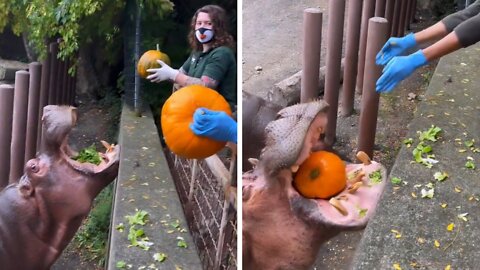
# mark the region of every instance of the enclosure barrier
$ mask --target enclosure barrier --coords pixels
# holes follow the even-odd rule
[[[415,17],[416,0],[348,0],[348,10],[347,18],[344,18],[345,8],[345,0],[330,0],[329,5],[329,12],[326,71],[324,99],[329,105],[328,120],[324,141],[327,146],[331,147],[335,141],[340,87],[341,59],[344,19],[348,20],[347,25],[343,89],[341,98],[341,112],[344,117],[352,114],[354,105],[355,93],[362,94],[359,125],[359,149],[372,156],[376,129],[376,123],[378,114],[379,96],[375,91],[375,84],[381,73],[381,68],[375,64],[375,57],[389,36],[403,36]],[[307,102],[319,96],[318,87],[314,87],[318,82],[318,74],[319,60],[318,53],[321,42],[312,43],[313,36],[319,37],[318,29],[314,29],[315,25],[321,25],[322,13],[315,12],[317,20],[313,24],[311,18],[313,9],[305,9],[304,14],[304,31],[303,64],[300,102]]]
[[[48,45],[49,50],[46,59],[41,63],[33,62],[28,65],[28,70],[20,70],[15,73],[14,86],[7,84],[0,85],[0,123],[2,128],[0,132],[0,156],[2,160],[0,167],[0,187],[4,187],[10,183],[16,182],[22,176],[24,163],[33,157],[40,148],[41,132],[41,119],[44,105],[72,105],[75,91],[75,80],[67,74],[70,62],[57,59],[58,49],[58,43],[54,42]]]
[[[169,151],[166,151],[179,196],[183,206],[186,217],[204,269],[237,269],[237,261],[236,257],[237,247],[237,229],[235,189],[232,185],[234,175],[236,160],[234,150],[229,159],[223,152],[219,155],[214,155],[203,160],[195,160],[185,159],[175,155]]]

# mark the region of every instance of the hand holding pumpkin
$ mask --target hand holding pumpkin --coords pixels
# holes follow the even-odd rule
[[[193,122],[190,126],[190,129],[197,135],[206,136],[219,141],[228,141],[232,142],[237,143],[237,123],[228,115],[222,111],[215,111],[209,110],[205,108],[200,108],[195,111],[193,118]]]
[[[157,62],[162,66],[159,68],[155,68],[147,69],[147,72],[152,73],[146,78],[152,82],[159,82],[167,80],[175,81],[175,79],[179,72],[177,69],[174,69],[161,60],[157,60]]]

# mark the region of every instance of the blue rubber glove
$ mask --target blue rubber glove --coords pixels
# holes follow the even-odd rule
[[[388,40],[377,55],[376,58],[376,65],[385,65],[394,57],[399,56],[405,53],[409,49],[413,47],[417,44],[413,33],[411,33],[406,36],[401,38],[392,37],[388,39]]]
[[[215,111],[209,110],[205,108],[200,108],[195,111],[193,118],[193,122],[190,126],[190,128],[196,135],[205,136],[218,141],[228,141],[232,142],[237,143],[237,124],[234,119],[222,111]]]
[[[406,78],[412,74],[414,70],[428,63],[428,62],[422,50],[418,50],[418,51],[410,55],[406,56],[402,56],[394,57],[384,68],[382,72],[383,73],[376,83],[376,91],[380,93],[385,92],[390,92],[398,83]]]

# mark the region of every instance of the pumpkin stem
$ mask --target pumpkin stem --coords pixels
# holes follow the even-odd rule
[[[313,169],[310,173],[310,180],[312,180],[312,181],[316,179],[320,174],[320,172],[319,168],[317,168]]]
[[[158,42],[156,45],[156,50],[159,51],[160,51]]]

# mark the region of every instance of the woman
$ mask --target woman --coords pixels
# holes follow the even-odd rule
[[[193,52],[183,65],[179,70],[172,68],[160,60],[158,61],[162,67],[154,69],[149,69],[146,71],[152,74],[146,78],[154,82],[160,82],[166,80],[170,80],[175,83],[179,87],[195,84],[202,85],[218,91],[227,101],[230,105],[233,112],[235,110],[236,100],[236,62],[234,54],[232,50],[234,42],[232,37],[227,31],[227,17],[224,9],[216,5],[207,5],[197,10],[192,19],[191,24],[191,30],[188,36],[189,42]]]

